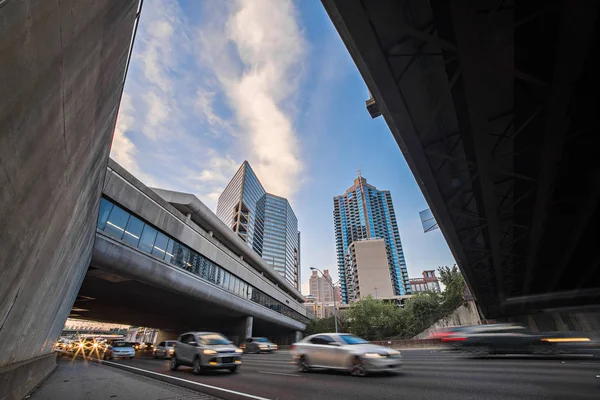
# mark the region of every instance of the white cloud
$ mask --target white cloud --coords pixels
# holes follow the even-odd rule
[[[289,197],[298,189],[297,178],[302,169],[299,146],[293,124],[296,97],[302,70],[302,62],[306,52],[306,42],[299,28],[293,2],[286,0],[240,0],[220,11],[210,23],[199,31],[201,49],[199,53],[203,63],[211,68],[227,97],[240,125],[248,134],[244,136],[245,147],[251,152],[247,156],[267,190],[278,195]],[[231,46],[237,50],[237,55],[232,51]]]
[[[130,96],[125,92],[122,97],[120,108],[118,114],[111,151],[111,157],[127,170],[133,173],[139,172],[139,168],[135,159],[137,151],[132,141],[127,136],[127,132],[133,127],[135,120],[135,110],[132,104]]]
[[[293,2],[286,0],[242,0],[234,2],[204,1],[200,15],[205,21],[196,25],[189,23],[194,16],[184,12],[176,0],[146,0],[144,5],[112,148],[112,157],[148,185],[194,193],[214,210],[219,196],[244,159],[249,160],[269,192],[290,197],[298,188],[297,181],[302,165],[294,122],[306,42],[299,28]]]

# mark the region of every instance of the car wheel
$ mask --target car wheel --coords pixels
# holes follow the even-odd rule
[[[307,358],[303,355],[301,356],[300,357],[298,363],[298,370],[301,372],[310,372],[310,370],[311,368]]]
[[[349,371],[352,376],[363,377],[367,375],[367,372],[363,362],[359,357],[355,357],[352,361],[352,364]]]
[[[236,366],[229,367],[229,371],[232,373],[236,373],[238,369],[238,368],[237,364]]]
[[[175,371],[177,370],[179,366],[179,362],[176,356],[174,354],[170,361],[170,369],[171,371]]]
[[[201,361],[199,357],[198,357],[194,360],[193,365],[193,373],[197,375],[199,375],[202,371],[203,368],[202,367]]]

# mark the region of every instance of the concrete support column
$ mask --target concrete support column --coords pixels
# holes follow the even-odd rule
[[[302,340],[303,335],[302,332],[298,331],[296,331],[295,334],[295,342],[297,342],[301,340]]]
[[[21,399],[54,369],[56,356],[52,347],[62,331],[90,263],[102,188],[120,101],[139,0],[106,0],[94,2],[70,0],[52,1],[0,1],[0,244],[0,399]]]
[[[253,331],[253,318],[252,316],[248,316],[247,318],[246,316],[245,327],[245,334],[242,340],[243,341],[247,338],[252,337]]]

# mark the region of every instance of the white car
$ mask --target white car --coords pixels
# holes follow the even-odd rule
[[[294,359],[300,371],[307,372],[315,368],[346,370],[353,376],[364,376],[370,372],[396,372],[401,368],[402,360],[400,352],[389,348],[373,344],[354,335],[342,333],[326,333],[308,336],[299,342],[293,344],[291,348]]]
[[[154,358],[165,357],[170,357],[174,354],[175,350],[175,345],[176,341],[175,340],[171,340],[169,341],[160,342],[160,343],[154,347],[153,352]]]
[[[109,345],[104,352],[103,357],[104,360],[111,360],[115,358],[124,358],[133,359],[135,355],[135,351],[133,343],[121,341],[117,341]]]

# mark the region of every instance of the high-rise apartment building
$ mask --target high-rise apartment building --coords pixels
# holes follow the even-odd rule
[[[354,185],[342,195],[334,197],[334,219],[338,267],[343,303],[348,303],[348,281],[347,272],[349,268],[348,263],[348,250],[353,242],[365,239],[382,239],[385,245],[386,255],[388,261],[389,277],[394,295],[405,295],[411,292],[403,251],[390,192],[386,190],[378,190],[364,179],[360,173],[354,181]]]
[[[219,198],[217,208],[217,216],[244,240],[259,255],[281,275],[296,288],[300,289],[300,234],[298,230],[298,221],[287,199],[266,192],[264,188],[248,162],[244,161]]]
[[[333,302],[334,298],[335,292],[330,282],[332,278],[331,277],[327,268],[323,272],[324,276],[319,276],[318,271],[313,271],[309,279],[309,287],[310,295],[313,296],[316,302]]]

